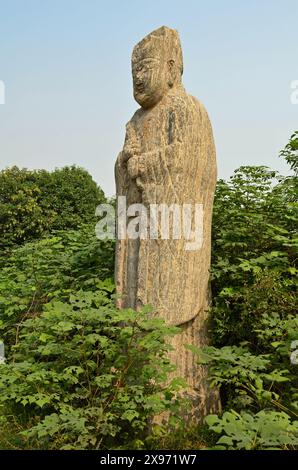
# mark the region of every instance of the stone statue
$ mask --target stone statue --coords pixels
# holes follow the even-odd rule
[[[209,303],[209,277],[211,246],[211,226],[213,199],[217,174],[215,149],[211,125],[206,110],[197,99],[187,94],[182,84],[183,61],[179,35],[176,31],[163,26],[147,36],[135,46],[132,56],[132,68],[134,97],[140,106],[127,125],[124,146],[117,159],[115,169],[117,197],[125,195],[127,207],[138,202],[148,209],[150,205],[163,205],[169,208],[180,208],[184,205],[201,207],[201,243],[187,250],[185,236],[173,236],[168,239],[141,236],[137,238],[125,237],[117,240],[115,276],[120,308],[129,307],[139,309],[142,305],[151,304],[155,312],[169,324],[181,326],[181,333],[171,340],[174,350],[169,355],[178,368],[177,374],[187,379],[189,393],[196,409],[197,417],[212,411],[217,411],[218,401],[216,393],[212,394],[206,382],[206,368],[197,365],[192,354],[184,348],[184,344],[203,345],[207,342],[206,320]],[[170,210],[170,228],[174,227],[174,213]]]

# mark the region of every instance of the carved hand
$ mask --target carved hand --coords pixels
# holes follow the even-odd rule
[[[135,179],[140,176],[144,175],[145,171],[145,156],[143,155],[137,155],[139,156],[134,156],[129,159],[127,163],[127,167],[129,176],[133,179]]]
[[[126,162],[132,158],[136,157],[137,156],[141,154],[140,147],[139,143],[136,139],[129,144],[124,146],[123,153],[123,162]]]

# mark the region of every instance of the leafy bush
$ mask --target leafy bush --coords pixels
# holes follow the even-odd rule
[[[0,392],[0,430],[0,446],[10,448],[155,448],[190,448],[213,447],[225,449],[297,449],[298,387],[298,368],[290,360],[291,346],[298,336],[296,281],[297,237],[297,178],[291,175],[284,177],[265,167],[245,167],[239,168],[228,182],[221,180],[217,184],[213,223],[212,274],[213,303],[210,328],[214,345],[198,350],[190,346],[200,362],[208,364],[212,385],[220,389],[223,407],[223,416],[208,416],[204,426],[185,429],[180,419],[184,404],[177,393],[182,383],[177,379],[166,385],[172,366],[167,359],[166,335],[176,332],[146,313],[115,309],[113,298],[113,241],[96,241],[94,227],[82,226],[76,230],[53,231],[53,235],[11,250],[10,256],[0,259],[0,334],[6,345],[7,364],[1,365]],[[15,241],[21,242],[47,230],[39,221],[41,213],[37,207],[49,207],[49,186],[37,205],[39,193],[29,180],[19,193],[17,183],[9,193],[17,194],[18,220],[29,221],[28,232],[20,233]],[[298,132],[281,153],[293,171],[297,170]],[[169,426],[149,426],[153,416],[159,413],[171,414]],[[50,229],[60,226],[57,218],[49,212]],[[65,210],[65,228],[71,225],[71,211]],[[54,206],[62,208],[57,199]]]
[[[212,275],[213,281],[212,333],[214,346],[192,351],[199,355],[199,361],[209,365],[211,383],[220,389],[224,413],[222,417],[209,416],[206,420],[210,430],[222,434],[217,444],[228,448],[249,449],[274,447],[286,449],[297,446],[298,390],[298,367],[290,362],[291,345],[298,337],[297,300],[296,290],[297,282],[297,178],[293,176],[283,177],[265,167],[240,167],[229,182],[219,181],[214,206]],[[297,131],[282,153],[293,170],[297,170]]]
[[[1,369],[0,387],[1,421],[0,446],[10,448],[96,448],[115,447],[130,443],[138,448],[145,444],[150,418],[161,412],[172,413],[171,421],[174,426],[176,412],[182,407],[174,399],[174,395],[180,386],[177,380],[165,387],[168,372],[173,370],[166,357],[165,336],[173,333],[176,329],[166,328],[159,320],[149,319],[146,313],[115,310],[113,298],[114,286],[111,280],[114,267],[114,242],[110,240],[97,240],[94,233],[94,226],[83,226],[78,230],[58,231],[51,237],[28,243],[13,250],[10,257],[6,259],[0,273],[0,318],[1,338],[5,340],[7,362]],[[160,427],[155,426],[159,434],[166,432]]]
[[[293,192],[298,190],[296,179],[278,177],[279,183],[273,187],[277,174],[263,167],[240,167],[228,183],[223,181],[218,183],[214,207],[213,240],[212,282],[213,295],[212,326],[213,340],[216,345],[235,344],[242,340],[254,341],[251,332],[261,312],[283,311],[282,315],[293,313],[297,305],[294,293],[297,271],[295,265],[297,253],[297,206],[293,201]]]
[[[105,285],[95,292],[83,291],[71,296],[69,302],[53,301],[47,304],[40,316],[24,321],[20,335],[20,341],[14,348],[14,355],[1,367],[0,388],[0,403],[2,407],[3,432],[8,425],[10,412],[20,417],[19,421],[25,423],[25,428],[19,435],[23,436],[22,446],[56,449],[85,449],[120,448],[124,445],[142,446],[147,434],[149,420],[161,413],[171,413],[170,425],[176,426],[179,422],[179,406],[174,397],[181,383],[175,378],[165,387],[168,375],[174,368],[169,362],[166,354],[169,347],[165,342],[165,337],[176,333],[178,329],[165,326],[162,320],[148,317],[148,311],[116,310]]]
[[[248,450],[271,449],[281,449],[292,450],[294,445],[298,446],[298,420],[291,423],[288,415],[282,412],[265,411],[263,410],[253,415],[244,412],[240,414],[233,412],[225,412],[221,418],[215,415],[210,415],[205,419],[211,430],[218,434],[222,434],[215,445],[214,449],[229,450]]]
[[[0,171],[0,250],[4,250],[16,244],[21,244],[25,241],[35,239],[54,230],[77,228],[81,223],[89,223],[93,221],[96,206],[105,200],[103,193],[86,170],[73,166],[49,172],[42,170],[31,171],[14,167]]]
[[[96,290],[99,282],[106,279],[107,284],[113,276],[114,266],[114,242],[110,240],[96,240],[93,226],[83,226],[78,230],[58,231],[55,235],[33,242],[27,243],[13,250],[10,256],[3,261],[4,265],[0,271],[0,338],[5,341],[6,348],[18,342],[19,334],[23,322],[28,318],[35,317],[41,313],[45,305],[53,299],[66,301],[72,293],[82,290]]]
[[[298,419],[298,396],[297,392],[298,378],[297,367],[290,362],[291,346],[293,335],[297,338],[298,324],[298,317],[292,317],[283,322],[275,318],[277,334],[269,339],[270,353],[264,354],[252,354],[248,344],[244,343],[240,346],[226,346],[221,348],[207,347],[197,350],[191,347],[199,357],[200,363],[208,364],[211,383],[218,388],[225,387],[226,401],[226,407],[238,410],[247,409],[253,411],[260,410],[265,407],[276,408],[287,412]],[[264,316],[263,328],[270,321],[272,326],[272,318]],[[279,329],[283,333],[283,337],[276,341]]]
[[[297,177],[298,163],[298,131],[295,131],[291,137],[289,142],[284,149],[280,152],[281,157],[285,158],[285,159],[290,166],[291,170],[295,171],[294,172]]]

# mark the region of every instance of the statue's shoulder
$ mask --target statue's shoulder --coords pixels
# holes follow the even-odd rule
[[[171,109],[173,111],[182,112],[187,109],[190,105],[190,96],[186,93],[184,89],[180,90],[177,90],[172,92],[168,94],[166,98],[166,103],[167,107]]]
[[[210,122],[209,117],[205,107],[201,101],[195,97],[189,94],[184,90],[174,94],[170,98],[169,109],[180,117],[187,122],[195,120],[199,123],[206,122]]]
[[[192,105],[196,108],[197,112],[200,114],[201,118],[203,121],[207,121],[209,124],[210,120],[209,115],[203,103],[197,98],[191,95],[188,95],[191,101],[192,101]]]
[[[144,109],[140,107],[140,108],[137,109],[129,121],[127,122],[126,127],[134,126],[134,125],[141,117],[144,113]]]

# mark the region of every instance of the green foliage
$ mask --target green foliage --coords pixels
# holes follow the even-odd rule
[[[199,361],[208,365],[211,384],[220,389],[224,413],[222,417],[206,417],[209,429],[222,435],[217,443],[221,448],[254,449],[273,447],[287,449],[297,446],[298,388],[298,368],[290,360],[292,342],[298,338],[297,297],[296,293],[297,279],[296,260],[297,256],[297,180],[294,176],[283,177],[265,167],[240,167],[228,182],[219,181],[214,205],[212,274],[213,280],[212,332],[214,346],[193,351],[199,356]],[[297,170],[297,131],[282,153],[293,170]]]
[[[3,260],[4,265],[0,271],[0,337],[5,343],[7,348],[11,345],[18,343],[21,326],[26,319],[35,317],[41,313],[45,305],[53,299],[67,301],[70,295],[80,290],[96,290],[101,281],[106,280],[107,289],[110,286],[114,268],[114,242],[110,240],[97,240],[94,231],[94,226],[83,226],[78,230],[58,231],[51,237],[28,243],[23,246],[14,249],[9,257]]]
[[[213,239],[212,284],[214,304],[213,309],[213,338],[216,345],[235,344],[242,340],[254,341],[254,337],[251,333],[261,314],[267,312],[277,312],[283,316],[293,313],[297,307],[294,291],[296,284],[297,230],[297,203],[294,199],[294,195],[297,191],[297,180],[291,177],[283,178],[264,167],[240,167],[229,182],[219,181],[217,189],[214,207]]]
[[[121,448],[123,444],[138,442],[138,446],[146,438],[148,423],[153,416],[166,412],[172,415],[170,423],[175,427],[179,421],[177,414],[178,407],[174,396],[180,386],[180,381],[174,379],[165,387],[167,376],[174,368],[169,362],[166,354],[169,347],[165,342],[165,337],[176,333],[178,329],[165,326],[162,320],[150,317],[146,308],[141,313],[130,310],[117,310],[104,285],[95,292],[82,291],[70,297],[69,302],[51,301],[46,305],[42,314],[37,317],[28,319],[23,324],[19,341],[5,365],[1,365],[0,390],[0,403],[5,416],[8,410],[16,415],[20,415],[26,423],[26,429],[21,434],[26,445],[34,448],[83,449]]]
[[[290,362],[291,348],[291,333],[297,336],[298,326],[298,317],[293,317],[284,322],[280,322],[270,340],[265,329],[267,348],[272,350],[266,354],[252,354],[248,344],[244,343],[240,346],[225,346],[221,348],[207,347],[197,350],[192,348],[199,357],[200,363],[208,364],[211,384],[219,388],[224,387],[227,398],[225,408],[233,408],[239,411],[246,409],[252,411],[261,410],[263,407],[286,411],[294,417],[298,418],[298,403],[297,398],[298,374],[297,367]],[[268,318],[264,317],[264,328],[268,322]],[[274,319],[278,324],[278,318]],[[260,331],[260,337],[264,332]],[[283,337],[278,334],[282,332]],[[279,337],[279,341],[275,340]]]
[[[286,145],[285,149],[282,150],[280,154],[281,157],[285,158],[285,159],[297,176],[298,164],[298,131],[296,131],[291,137],[290,142]]]
[[[230,412],[225,412],[221,418],[215,415],[209,415],[206,419],[206,421],[212,431],[221,435],[213,449],[230,450],[240,450],[281,449],[292,450],[294,445],[298,446],[298,421],[290,422],[289,416],[282,412],[276,412],[263,410],[253,415],[244,412],[239,414],[234,411]]]
[[[55,170],[51,173],[44,170],[31,171],[14,167],[0,171],[0,250],[4,250],[16,244],[20,244],[25,241],[35,239],[54,230],[77,228],[82,223],[89,223],[93,221],[96,206],[105,200],[103,192],[96,184],[86,170],[73,166]]]
[[[4,260],[0,276],[0,337],[5,340],[7,364],[1,367],[0,390],[0,400],[2,407],[0,442],[3,448],[93,448],[120,447],[128,443],[139,448],[147,444],[148,424],[153,415],[163,412],[171,413],[171,425],[176,427],[179,420],[177,414],[182,405],[173,398],[180,386],[179,380],[173,380],[169,386],[165,387],[168,372],[173,370],[165,355],[168,347],[164,342],[164,336],[173,333],[174,329],[167,329],[159,320],[149,319],[146,313],[115,310],[113,297],[114,287],[112,280],[114,265],[114,242],[109,240],[96,240],[93,226],[82,226],[80,230],[57,231],[53,236],[29,243],[14,249],[9,257]],[[151,436],[166,433],[162,426],[151,427]]]
[[[179,394],[181,379],[171,379],[173,368],[167,358],[166,336],[176,333],[146,311],[116,310],[114,302],[113,268],[114,262],[114,242],[95,239],[94,225],[80,225],[94,215],[94,207],[103,196],[90,188],[76,199],[74,187],[85,190],[88,186],[79,178],[81,170],[71,169],[54,172],[49,180],[47,172],[28,172],[15,169],[0,174],[0,215],[4,223],[0,230],[0,248],[10,246],[9,255],[0,259],[0,339],[5,340],[7,361],[1,368],[0,387],[0,448],[96,449],[127,448],[167,448],[270,449],[293,449],[298,447],[298,366],[290,361],[293,341],[298,340],[297,297],[297,178],[292,175],[284,177],[265,167],[244,167],[238,169],[228,182],[220,180],[217,185],[214,207],[212,261],[212,281],[213,301],[210,326],[213,345],[199,350],[188,346],[208,368],[211,384],[220,390],[223,408],[222,416],[210,415],[199,429],[193,426],[186,430],[182,420],[184,403]],[[297,171],[298,130],[281,153],[293,171]],[[160,413],[171,417],[167,426],[152,424],[152,418]],[[18,248],[14,244],[31,240]],[[82,210],[75,205],[82,200]]]

